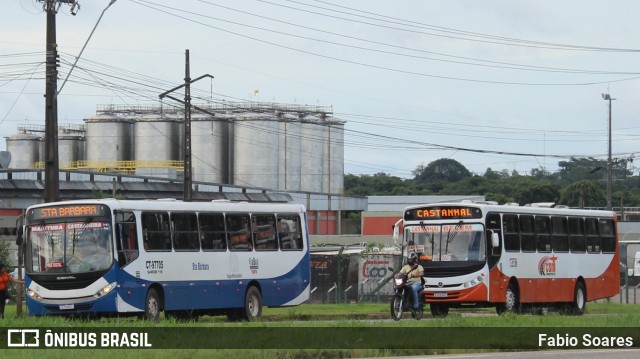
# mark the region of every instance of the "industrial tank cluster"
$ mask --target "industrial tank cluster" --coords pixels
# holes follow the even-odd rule
[[[193,111],[191,117],[191,149],[192,177],[194,181],[293,191],[342,194],[344,189],[344,122],[331,116],[331,109],[326,107],[255,103],[224,103],[223,105],[201,106],[206,112]],[[138,175],[181,178],[185,150],[185,124],[184,113],[181,109],[144,106],[100,105],[95,116],[84,120],[84,125],[60,125],[58,133],[59,166],[64,169],[89,169],[107,171],[128,170]],[[4,138],[12,158],[9,168],[18,169],[34,168],[44,161],[44,125],[18,126],[18,133]]]

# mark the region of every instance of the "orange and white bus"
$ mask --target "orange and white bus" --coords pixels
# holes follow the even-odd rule
[[[523,206],[488,203],[462,202],[432,204],[407,207],[394,230],[394,237],[399,237],[399,231],[403,231],[402,247],[404,256],[415,251],[419,256],[419,262],[425,269],[425,301],[429,304],[433,316],[447,316],[449,308],[466,307],[495,307],[498,313],[512,312],[517,313],[527,309],[542,313],[550,308],[577,315],[584,314],[587,301],[611,297],[619,292],[620,263],[617,236],[617,219],[614,212],[561,208],[544,205]]]

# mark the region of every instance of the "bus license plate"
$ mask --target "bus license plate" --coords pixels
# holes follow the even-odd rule
[[[61,310],[73,310],[74,308],[74,304],[63,304],[65,305],[60,305],[59,308]]]
[[[445,292],[435,292],[434,295],[436,297],[446,297],[449,295]]]

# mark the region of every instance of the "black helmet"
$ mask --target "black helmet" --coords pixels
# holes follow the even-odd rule
[[[418,259],[418,255],[414,252],[412,252],[408,255],[407,259],[407,263],[410,265],[412,265],[416,263]]]

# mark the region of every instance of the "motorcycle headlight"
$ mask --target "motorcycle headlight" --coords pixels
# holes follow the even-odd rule
[[[403,280],[399,278],[395,278],[394,281],[395,281],[395,285],[398,286],[402,285],[403,281]]]

